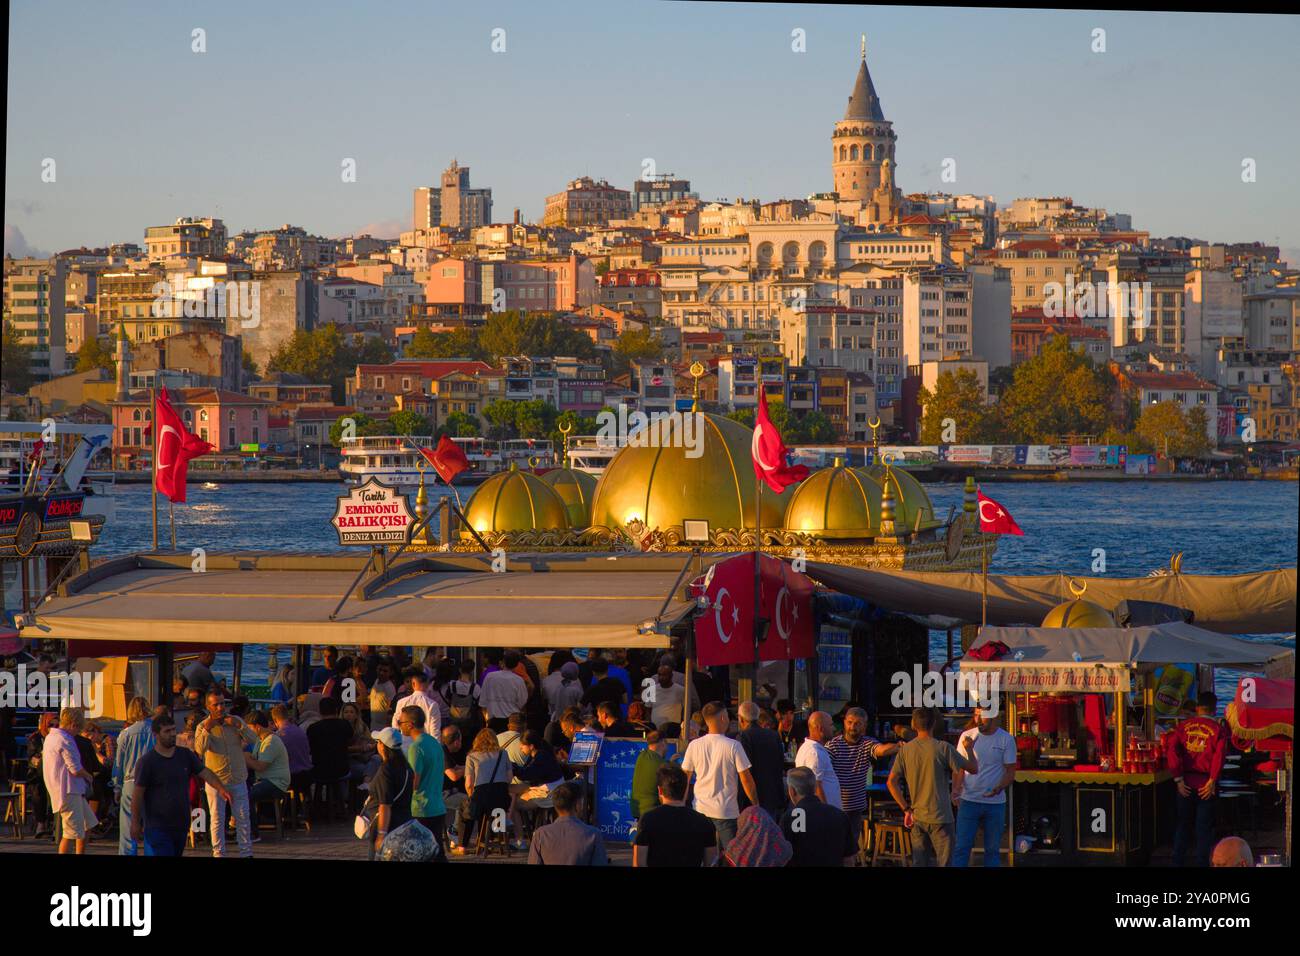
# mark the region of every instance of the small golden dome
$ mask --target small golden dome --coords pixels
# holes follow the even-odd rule
[[[815,472],[798,485],[791,497],[786,511],[784,527],[788,530],[810,533],[826,538],[870,538],[879,534],[882,489],[879,483],[859,470],[845,467],[837,461],[837,465]]]
[[[565,502],[553,488],[536,475],[520,471],[513,465],[509,471],[500,472],[485,480],[477,489],[465,508],[465,516],[468,524],[480,533],[537,530],[556,530],[569,528],[568,513]]]
[[[1048,612],[1042,622],[1042,627],[1063,628],[1110,628],[1117,627],[1112,614],[1103,607],[1093,602],[1077,598],[1058,605]]]
[[[584,471],[565,467],[551,469],[540,476],[542,481],[552,489],[565,504],[570,527],[584,529],[591,525],[591,506],[598,480],[596,476]]]
[[[920,530],[937,527],[944,523],[935,517],[932,502],[920,482],[904,469],[895,467],[890,470],[896,529],[899,534],[909,533],[917,528],[917,515],[920,514]],[[879,464],[854,469],[858,474],[870,479],[879,486],[883,485],[885,468]]]
[[[751,456],[752,430],[733,420],[707,413],[683,413],[682,419],[694,418],[689,436],[694,449],[679,439],[663,447],[633,445],[636,435],[610,461],[596,488],[591,513],[593,526],[620,527],[635,519],[651,529],[681,526],[686,519],[706,519],[712,529],[754,528],[755,482]],[[773,530],[781,528],[791,489],[777,495],[764,485],[760,494],[762,528]]]

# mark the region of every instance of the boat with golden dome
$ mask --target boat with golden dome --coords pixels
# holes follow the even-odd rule
[[[968,482],[963,510],[946,521],[936,516],[929,495],[913,476],[888,464],[850,468],[839,460],[778,495],[753,479],[751,460],[752,429],[714,413],[692,412],[702,439],[692,446],[639,444],[634,433],[612,459],[600,479],[566,465],[538,475],[516,468],[490,477],[479,486],[463,508],[465,523],[446,549],[433,540],[412,543],[412,550],[479,551],[484,545],[516,552],[691,552],[730,552],[760,548],[770,554],[867,568],[944,571],[980,569],[982,548],[991,556],[997,536],[978,533],[973,483]],[[417,496],[417,514],[424,505]]]

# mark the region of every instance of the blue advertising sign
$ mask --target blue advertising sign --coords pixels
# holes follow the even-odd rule
[[[631,842],[630,825],[632,821],[631,800],[633,773],[637,759],[647,745],[644,740],[606,738],[601,747],[595,774],[595,807],[594,822],[604,839],[624,843]],[[667,753],[668,759],[675,759],[676,745],[670,742]]]

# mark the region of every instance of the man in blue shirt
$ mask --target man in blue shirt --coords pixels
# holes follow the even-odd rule
[[[148,714],[148,702],[142,697],[136,696],[130,702],[127,709],[127,726],[118,735],[112,774],[112,785],[118,795],[119,809],[119,855],[136,856],[139,848],[139,842],[131,837],[131,811],[136,767],[141,756],[154,748],[155,740]]]

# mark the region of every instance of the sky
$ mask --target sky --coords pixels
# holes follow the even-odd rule
[[[143,239],[144,228],[188,216],[217,216],[234,232],[292,223],[318,235],[395,235],[410,226],[413,187],[434,183],[453,157],[471,167],[472,185],[493,188],[495,220],[541,218],[545,197],[585,174],[628,188],[650,158],[657,172],[685,176],[703,199],[796,198],[831,189],[830,132],[846,106],[865,32],[873,82],[898,137],[896,179],[904,191],[991,194],[1001,205],[1021,196],[1069,195],[1079,204],[1132,214],[1135,228],[1216,242],[1259,241],[1280,246],[1300,265],[1300,121],[1300,17],[1248,15],[618,1],[478,4],[342,0],[194,3],[15,0],[10,6],[4,251],[25,254]],[[955,159],[956,182],[940,181],[945,159]],[[1242,182],[1244,160],[1254,160],[1255,182]],[[193,52],[195,29],[203,30],[207,52]],[[355,181],[343,182],[343,163],[355,160]],[[1094,52],[1096,29],[1104,30],[1105,52]]]

